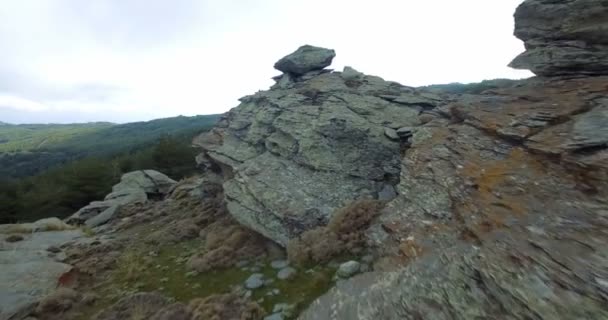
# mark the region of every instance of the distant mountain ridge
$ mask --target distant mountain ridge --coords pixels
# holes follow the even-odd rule
[[[67,163],[74,160],[90,156],[107,156],[144,147],[157,141],[161,135],[193,135],[212,126],[219,119],[219,115],[202,115],[190,117],[181,116],[142,122],[136,122],[124,124],[115,124],[107,122],[99,122],[68,124],[23,124],[15,125],[2,122],[0,126],[0,176],[6,178],[17,178],[34,175],[54,166]]]

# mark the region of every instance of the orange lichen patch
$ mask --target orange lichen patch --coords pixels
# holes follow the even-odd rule
[[[407,260],[410,261],[414,260],[418,258],[424,253],[423,247],[416,243],[414,237],[408,237],[405,241],[401,242],[399,246],[399,251],[402,256]]]
[[[468,232],[463,235],[474,240],[479,235],[484,234],[496,229],[504,227],[506,218],[515,215],[523,215],[529,212],[523,195],[514,195],[504,191],[514,184],[513,180],[524,177],[528,180],[534,181],[534,177],[539,176],[544,170],[543,165],[522,148],[513,148],[507,157],[501,160],[489,161],[469,161],[459,173],[463,179],[472,181],[476,190],[471,193],[469,198],[457,204],[455,208],[463,223],[467,221],[466,217],[474,212],[479,213],[474,221],[469,221]],[[481,159],[478,157],[469,157],[469,159]],[[535,186],[526,186],[530,188]]]
[[[400,233],[401,229],[402,229],[402,225],[397,222],[393,221],[389,222],[386,222],[381,224],[381,226],[383,229],[385,231],[390,234],[396,234]]]

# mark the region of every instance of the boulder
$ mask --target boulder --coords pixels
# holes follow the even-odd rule
[[[125,190],[141,190],[148,194],[166,194],[177,182],[165,175],[155,170],[139,170],[123,174],[120,183],[112,187],[112,193],[116,193],[125,192]]]
[[[335,56],[335,52],[334,50],[317,47],[309,45],[305,45],[300,47],[294,52],[284,57],[275,63],[274,68],[287,74],[302,75],[308,72],[322,69],[330,65]]]
[[[339,267],[336,273],[338,277],[345,278],[349,278],[351,277],[360,271],[361,264],[357,261],[347,261],[349,262],[342,263]]]
[[[289,240],[305,231],[327,223],[335,210],[361,198],[377,198],[387,183],[393,185],[398,181],[400,169],[400,142],[395,132],[391,131],[392,139],[386,136],[387,128],[413,127],[419,124],[418,116],[421,111],[416,107],[387,100],[383,96],[418,98],[419,94],[417,90],[371,76],[360,75],[356,88],[342,78],[342,73],[326,71],[306,80],[301,80],[288,88],[275,87],[240,99],[241,104],[227,113],[214,129],[196,138],[194,143],[202,148],[203,152],[197,159],[200,165],[216,172],[221,171],[224,178],[223,188],[228,210],[239,222],[284,246]]]
[[[113,218],[119,208],[125,205],[137,203],[143,203],[148,201],[148,197],[155,197],[162,196],[170,192],[177,183],[162,173],[152,170],[140,170],[127,173],[122,176],[120,183],[113,186],[112,192],[107,195],[103,201],[93,201],[88,205],[80,209],[66,220],[67,223],[74,224],[85,224],[90,227],[95,227],[104,224]]]
[[[526,51],[513,60],[509,66],[519,69],[528,69],[540,76],[579,75],[603,75],[608,74],[608,12],[608,6],[604,0],[580,0],[564,1],[526,0],[517,9],[515,16],[515,35],[525,42]]]
[[[4,224],[0,225],[0,234],[4,234],[19,233],[24,234],[38,232],[51,231],[55,231],[68,230],[73,229],[73,226],[67,224],[59,219],[60,218],[52,217],[38,220],[32,223],[12,224]]]

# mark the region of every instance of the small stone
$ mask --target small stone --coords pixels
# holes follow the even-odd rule
[[[272,290],[273,295],[278,295],[280,294],[280,290],[275,288],[275,289]]]
[[[18,242],[24,240],[23,236],[19,235],[11,235],[6,238],[5,237],[5,241],[11,243]]]
[[[400,139],[398,133],[397,135],[397,131],[391,128],[384,128],[384,133],[386,137],[392,140],[398,141]]]
[[[271,262],[271,267],[274,269],[282,269],[286,268],[289,264],[288,261],[284,260],[276,260]]]
[[[284,318],[282,314],[280,313],[275,313],[265,317],[264,320],[283,320]]]
[[[198,275],[198,272],[196,271],[188,271],[190,272],[186,272],[185,275],[187,278],[194,277]]]
[[[360,263],[356,261],[349,261],[340,265],[337,272],[337,275],[342,278],[347,278],[351,277],[360,271]]]
[[[197,289],[201,287],[201,284],[199,283],[197,283],[193,285],[192,286],[193,289]]]
[[[396,132],[396,133],[400,139],[405,139],[411,137],[413,134],[413,129],[410,127],[400,127]]]
[[[249,271],[254,272],[260,272],[262,268],[261,267],[256,265],[257,266],[253,266],[247,269],[249,269]]]
[[[235,266],[238,268],[242,268],[248,265],[250,263],[246,260],[240,260],[242,261],[238,261]]]
[[[357,80],[363,77],[363,73],[360,72],[349,66],[345,66],[341,74],[342,79],[346,81],[352,81]]]
[[[277,278],[281,280],[286,280],[292,278],[297,273],[296,269],[295,269],[291,267],[286,267],[282,269],[277,273]]]
[[[435,115],[434,117],[433,115],[426,113],[419,115],[419,120],[421,124],[425,124],[435,119]]]
[[[161,278],[160,281],[161,283],[165,283],[169,281],[169,278],[168,278],[164,277],[166,278]]]
[[[286,303],[280,303],[273,306],[273,313],[277,313],[281,312],[290,308],[290,305]]]
[[[47,251],[53,253],[57,253],[61,252],[61,249],[55,246],[49,246],[47,249]]]
[[[256,273],[254,274],[253,274],[247,279],[245,283],[245,287],[248,289],[257,289],[263,286],[264,286],[264,275],[260,273]]]
[[[397,194],[394,187],[390,184],[386,184],[380,192],[378,192],[378,200],[383,201],[388,201],[392,200],[397,197]]]

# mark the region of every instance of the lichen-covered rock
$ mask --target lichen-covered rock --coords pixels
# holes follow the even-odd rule
[[[124,190],[142,190],[148,194],[166,194],[177,182],[165,175],[155,170],[139,170],[123,174],[120,182],[112,187],[112,193],[122,192]]]
[[[584,79],[552,80],[533,79],[520,82],[517,87],[496,90],[483,96],[465,96],[441,109],[444,116],[417,128],[412,137],[412,144],[403,158],[397,197],[387,207],[367,232],[370,245],[392,262],[382,266],[392,272],[364,274],[346,281],[317,301],[302,315],[302,319],[464,319],[481,318],[528,319],[532,314],[541,319],[602,319],[607,317],[608,254],[603,248],[608,239],[608,204],[608,147],[605,134],[608,123],[604,121],[606,102],[603,97],[608,77],[593,77]]]
[[[66,220],[69,224],[85,224],[90,227],[96,227],[106,223],[114,217],[118,209],[126,205],[148,202],[148,196],[156,197],[165,195],[178,183],[165,175],[155,170],[139,170],[123,174],[119,183],[113,186],[112,192],[107,195],[103,201],[93,201],[88,205],[80,209]]]
[[[520,69],[528,69],[538,75],[547,76],[579,74],[590,75],[608,75],[608,4],[602,0],[576,0],[566,1],[526,0],[518,8],[515,14],[515,35],[524,41],[527,50],[520,55],[511,63],[512,67]]]
[[[320,70],[330,65],[335,55],[335,51],[330,49],[323,48],[307,45],[305,45],[300,47],[294,52],[284,57],[275,63],[274,68],[287,74],[302,75],[308,72],[316,70]]]
[[[302,232],[327,223],[334,210],[360,198],[376,198],[387,184],[393,185],[397,183],[400,170],[401,141],[386,136],[386,129],[418,126],[420,111],[440,103],[424,96],[417,90],[371,76],[359,75],[356,82],[344,80],[340,73],[321,73],[306,80],[301,79],[287,88],[278,87],[242,98],[242,103],[227,114],[213,130],[196,138],[194,143],[204,148],[204,153],[196,159],[211,170],[222,171],[225,178],[224,189],[228,210],[242,224],[283,245]]]

